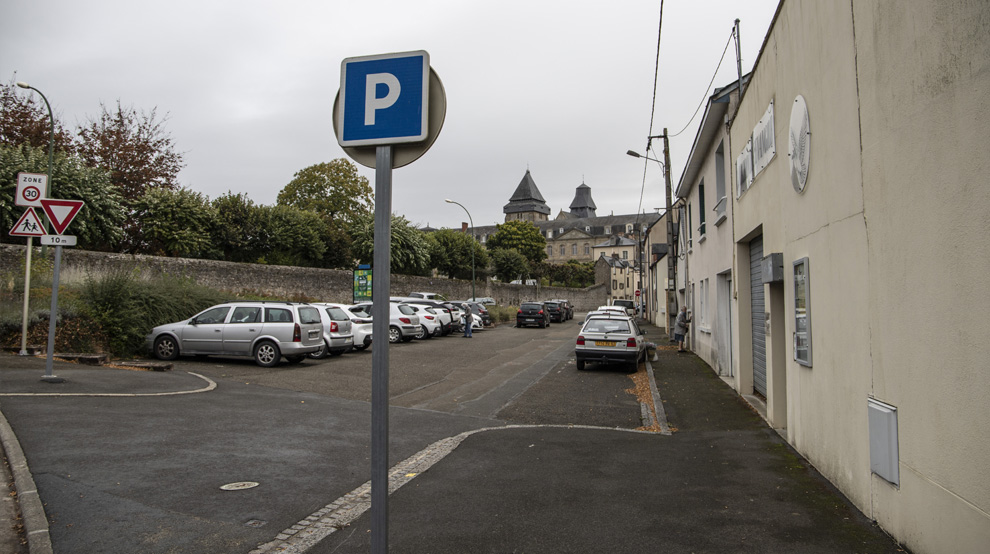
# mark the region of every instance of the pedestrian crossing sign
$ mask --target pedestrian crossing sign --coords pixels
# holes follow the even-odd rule
[[[14,236],[40,237],[46,234],[41,221],[33,207],[29,207],[9,232],[9,235]]]

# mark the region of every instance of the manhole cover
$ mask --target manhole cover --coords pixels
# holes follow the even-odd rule
[[[267,524],[267,521],[256,519],[245,521],[244,526],[254,528],[258,528],[262,527]]]
[[[259,483],[255,482],[236,482],[224,485],[220,487],[221,490],[232,491],[248,489],[253,488],[259,486]]]

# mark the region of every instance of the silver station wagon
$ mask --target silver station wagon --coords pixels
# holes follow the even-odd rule
[[[229,302],[212,307],[187,320],[155,327],[146,338],[146,346],[154,356],[163,360],[173,360],[182,355],[251,356],[261,367],[272,367],[278,364],[283,355],[291,363],[300,362],[310,353],[320,350],[323,345],[323,327],[318,309],[308,304],[284,302]]]

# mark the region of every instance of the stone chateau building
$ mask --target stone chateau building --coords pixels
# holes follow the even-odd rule
[[[565,263],[570,260],[593,262],[603,255],[626,260],[628,265],[634,265],[637,258],[637,246],[640,242],[641,234],[660,218],[659,214],[597,215],[597,206],[592,198],[591,187],[583,183],[577,189],[568,211],[560,210],[554,219],[550,219],[551,212],[528,169],[503,209],[506,222],[516,220],[529,221],[539,228],[547,243],[547,261],[553,263]],[[484,245],[497,228],[493,225],[473,228],[473,235]]]

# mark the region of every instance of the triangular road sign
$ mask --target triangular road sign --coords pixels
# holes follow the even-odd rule
[[[81,200],[41,199],[41,204],[56,233],[60,235],[64,233],[65,230],[84,204]]]
[[[40,219],[33,208],[29,207],[9,232],[11,236],[27,236],[31,237],[38,236],[42,236],[46,234]]]

